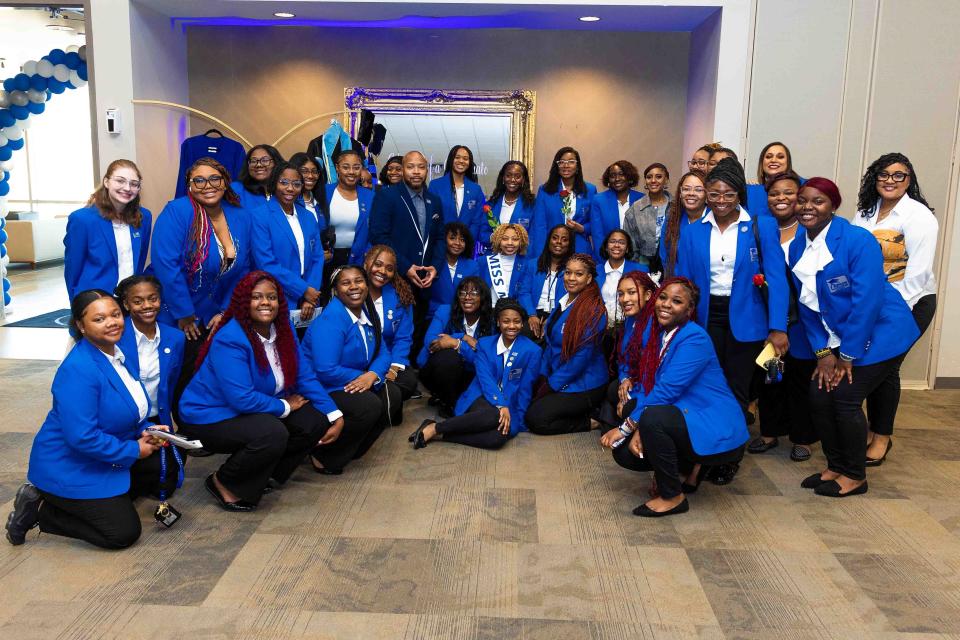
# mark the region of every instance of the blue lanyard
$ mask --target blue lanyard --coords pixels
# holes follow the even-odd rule
[[[165,485],[167,472],[166,449],[172,449],[173,455],[179,466],[177,483],[176,487],[179,489],[182,485],[184,480],[184,472],[182,459],[175,446],[171,446],[162,448],[160,452],[160,462],[161,466],[159,482],[160,483],[159,494],[160,503],[166,502],[166,496]]]

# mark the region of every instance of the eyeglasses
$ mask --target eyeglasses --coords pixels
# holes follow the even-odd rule
[[[248,165],[252,167],[269,167],[274,163],[273,159],[268,156],[256,158],[249,158]]]
[[[218,175],[213,175],[209,177],[196,176],[189,181],[197,190],[202,190],[208,186],[218,189],[222,186],[223,180],[222,176]]]
[[[738,198],[738,194],[735,192],[727,192],[723,193],[717,192],[708,192],[706,197],[710,200],[715,202],[720,201],[730,203],[735,202]]]
[[[291,180],[284,178],[278,179],[278,185],[286,187],[291,186],[296,189],[300,190],[303,186],[303,182],[299,180]]]
[[[299,171],[302,176],[309,176],[318,177],[321,173],[315,169],[311,169],[301,168]]]
[[[121,189],[128,188],[135,191],[139,191],[141,188],[143,182],[135,180],[128,181],[127,179],[120,177],[112,177],[111,179],[117,187]]]
[[[682,195],[683,194],[689,194],[702,195],[705,193],[705,189],[702,187],[681,187],[680,191]]]
[[[897,183],[902,183],[912,174],[898,171],[899,172],[890,173],[885,171],[877,174],[877,182],[886,182],[891,179]]]
[[[607,241],[608,246],[626,246],[627,244],[626,240],[620,239],[611,239]]]
[[[463,299],[470,298],[480,298],[480,292],[474,289],[468,290],[462,290],[458,293],[458,297]]]
[[[697,167],[702,168],[708,166],[708,162],[706,160],[698,159],[693,159],[688,161],[688,165],[692,168]]]
[[[573,159],[566,160],[559,160],[556,162],[557,166],[564,167],[564,166],[568,167],[577,165],[577,160]]]

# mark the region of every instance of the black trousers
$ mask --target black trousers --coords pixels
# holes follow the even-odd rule
[[[617,413],[617,406],[619,403],[619,392],[620,380],[616,378],[609,383],[606,389],[606,396],[602,405],[600,413],[599,420],[604,426],[606,430],[617,427],[629,416],[636,404],[636,399],[629,400],[625,405],[621,413]]]
[[[414,294],[413,316],[414,328],[412,336],[411,350],[409,356],[410,362],[415,362],[417,357],[422,349],[426,333],[429,325],[428,319],[430,292],[430,288],[422,289],[410,283],[410,287]],[[398,277],[403,277],[398,274]]]
[[[471,404],[467,413],[449,419],[436,425],[437,433],[441,434],[445,442],[452,442],[485,449],[499,449],[510,439],[509,435],[503,435],[499,430],[499,410],[481,396]]]
[[[867,412],[870,430],[879,435],[892,435],[901,392],[900,367],[908,354],[909,349],[896,359],[896,366],[873,392],[867,396]],[[912,310],[913,317],[920,331],[920,337],[924,334],[933,319],[936,309],[936,294],[931,294],[918,299]]]
[[[364,392],[351,394],[344,391],[334,391],[329,394],[344,415],[344,427],[339,438],[334,443],[313,447],[312,456],[329,470],[342,470],[352,460],[361,458],[377,440],[388,424],[388,403],[393,406],[401,407],[401,396],[399,387],[388,382],[377,391],[369,390]]]
[[[287,481],[306,454],[317,442],[330,426],[326,416],[309,403],[282,419],[266,413],[246,414],[211,424],[180,424],[180,432],[188,437],[202,440],[205,450],[230,455],[217,471],[217,478],[228,490],[247,502],[257,504],[270,477],[282,484]]]
[[[472,368],[468,367],[462,357],[454,349],[444,349],[431,354],[424,366],[420,371],[420,379],[435,398],[448,407],[454,407],[461,394],[467,389],[475,376],[475,372]]]
[[[529,432],[540,435],[553,435],[590,431],[590,419],[592,411],[600,406],[606,394],[607,384],[592,389],[579,392],[554,392],[532,402],[526,413],[525,421]]]
[[[799,360],[787,354],[783,359],[784,364],[783,379],[777,384],[760,384],[759,392],[760,434],[766,437],[788,436],[792,444],[809,445],[817,442],[818,437],[811,418],[809,403],[809,390],[811,377],[816,367],[816,360]]]
[[[613,450],[614,460],[622,467],[637,471],[654,471],[659,495],[667,499],[674,498],[682,493],[683,476],[689,474],[697,463],[711,466],[742,459],[743,446],[727,452],[708,455],[699,455],[693,450],[683,413],[674,405],[648,406],[643,412],[637,425],[642,443],[644,458],[637,458],[629,449],[629,443],[625,442]]]
[[[853,384],[843,378],[837,387],[830,392],[818,388],[815,380],[810,383],[810,407],[815,427],[819,434],[828,469],[854,480],[861,480],[866,478],[865,468],[867,424],[862,407],[864,400],[881,385],[898,364],[898,357],[874,364],[853,367]]]
[[[133,504],[133,499],[145,495],[158,495],[161,487],[159,480],[161,453],[167,457],[167,473],[164,487],[167,499],[175,492],[178,475],[178,464],[168,448],[164,448],[147,458],[136,461],[131,468],[131,485],[128,493],[108,498],[90,499],[73,499],[60,497],[50,493],[41,491],[43,498],[39,512],[39,525],[42,532],[83,540],[101,548],[110,549],[121,549],[129,547],[139,539],[142,530],[140,518]]]
[[[179,413],[179,401],[186,387],[195,373],[196,362],[199,352],[209,333],[203,324],[198,322],[201,332],[201,337],[196,340],[185,339],[182,364],[180,374],[174,388],[174,392],[172,400],[171,413],[173,418],[177,425],[181,424]]]
[[[745,415],[750,401],[750,389],[756,366],[755,360],[763,348],[764,341],[740,342],[734,337],[730,326],[729,311],[730,298],[710,295],[707,331],[713,344],[726,380]]]

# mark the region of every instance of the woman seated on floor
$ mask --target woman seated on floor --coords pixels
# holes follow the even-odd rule
[[[344,425],[342,414],[317,380],[308,361],[302,354],[291,325],[286,298],[278,281],[271,274],[254,270],[238,282],[222,321],[200,350],[197,371],[180,400],[180,432],[190,438],[200,439],[208,452],[231,454],[221,467],[205,479],[206,488],[225,511],[244,512],[255,510],[263,494],[271,488],[270,479],[281,485],[289,478],[310,449],[318,445],[331,446],[341,435]]]
[[[467,390],[460,397],[455,408],[456,416],[440,423],[429,418],[408,438],[418,450],[435,438],[481,448],[498,449],[520,431],[525,431],[524,415],[532,394],[533,383],[539,372],[541,350],[532,340],[520,334],[526,325],[527,315],[523,305],[511,298],[503,298],[496,304],[495,313],[499,334],[478,339],[475,363],[476,375]]]
[[[131,361],[117,345],[124,331],[124,319],[119,305],[108,292],[96,289],[79,292],[71,302],[71,332],[77,341],[57,371],[52,385],[53,405],[33,442],[26,483],[18,491],[6,524],[7,538],[12,545],[23,544],[27,532],[38,525],[42,532],[80,539],[105,549],[121,549],[133,545],[141,535],[141,521],[132,499],[145,495],[160,495],[162,501],[176,490],[182,467],[179,455],[168,455],[167,448],[145,431],[151,402],[134,372]],[[166,456],[166,473],[162,473],[161,456]]]
[[[331,280],[331,300],[319,318],[310,325],[304,338],[304,348],[317,377],[344,415],[345,429],[350,437],[333,447],[319,446],[313,450],[311,462],[318,473],[339,475],[350,461],[364,455],[381,434],[388,423],[391,408],[402,406],[401,388],[387,381],[393,358],[383,338],[379,314],[369,294],[371,286],[366,272],[355,264],[334,269]]]
[[[633,510],[635,516],[660,517],[686,512],[690,508],[684,494],[694,492],[696,484],[685,484],[682,478],[688,474],[698,477],[696,465],[713,465],[741,457],[744,444],[749,438],[744,416],[726,382],[711,341],[705,330],[693,321],[699,296],[697,287],[686,278],[670,278],[655,293],[654,312],[647,331],[634,331],[627,346],[630,377],[633,383],[630,393],[636,403],[622,426],[605,434],[600,443],[613,449],[614,461],[626,468],[640,471],[653,470],[656,483],[656,496]]]

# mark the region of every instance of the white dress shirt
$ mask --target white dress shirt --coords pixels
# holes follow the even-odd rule
[[[623,275],[623,271],[625,262],[620,265],[620,267],[614,268],[608,260],[604,265],[604,269],[606,276],[604,283],[601,289],[601,294],[607,310],[608,319],[612,323],[618,311],[617,298],[617,287]]]
[[[618,201],[619,228],[622,229],[624,228],[625,216],[631,205],[630,201],[628,196],[627,201],[622,203]]]
[[[464,327],[466,335],[471,337],[475,337],[476,330],[478,326],[479,322],[479,318],[472,324],[468,324],[465,318],[464,321]]]
[[[296,214],[295,206],[291,215],[284,212],[284,216],[292,231],[297,245],[300,259],[300,275],[302,276],[304,272],[305,256],[305,241],[303,231],[299,220]]]
[[[336,236],[335,248],[352,248],[359,216],[359,197],[354,200],[347,200],[335,188],[330,203],[330,224],[334,229]]]
[[[828,335],[828,348],[834,348],[840,346],[841,341],[839,336],[829,327],[821,314],[817,290],[816,279],[817,274],[833,261],[833,257],[826,243],[827,234],[832,223],[831,221],[812,241],[805,233],[805,250],[792,270],[800,281],[801,287],[798,297],[799,302],[820,315],[821,321]],[[815,350],[821,348],[817,345],[811,345]]]
[[[508,361],[510,353],[510,348],[505,345],[503,341],[503,336],[501,335],[498,339],[496,347],[496,354],[502,358],[502,368],[506,371]],[[503,377],[501,374],[501,378],[497,381],[499,386],[502,390],[503,384]]]
[[[317,203],[316,199],[312,199],[308,201],[304,198],[304,207],[313,214],[314,218],[319,222],[319,215],[318,210]]]
[[[937,293],[937,284],[933,269],[939,226],[936,217],[926,206],[905,194],[883,220],[878,221],[879,202],[871,212],[858,212],[852,221],[854,225],[862,227],[876,235],[878,230],[888,230],[902,235],[907,262],[905,271],[891,278],[891,284],[897,290],[912,309],[918,300],[927,295]]]
[[[505,199],[502,201],[499,219],[500,224],[505,224],[509,223],[511,219],[517,203],[516,199],[513,203],[508,204]]]
[[[748,222],[752,219],[747,211],[741,207],[738,219],[721,232],[711,210],[702,220],[702,224],[710,224],[712,227],[710,239],[710,286],[709,295],[730,297],[732,291],[733,281],[733,274],[736,260],[738,237],[741,232],[741,223]]]
[[[265,338],[259,334],[257,334],[263,345],[267,358],[269,364],[276,381],[274,395],[279,394],[284,387],[285,380],[283,375],[279,353],[276,344],[277,333],[275,325],[271,324],[269,337]],[[282,419],[288,417],[291,412],[291,407],[287,400],[281,398],[280,400],[283,404],[284,410],[280,417]],[[337,410],[326,414],[326,416],[331,424],[343,415],[341,411]]]
[[[461,208],[463,204],[465,187],[462,185],[455,188],[455,197],[456,213],[459,218]]]
[[[115,347],[115,351],[113,355],[109,355],[101,351],[100,352],[108,359],[135,403],[138,409],[138,422],[142,422],[147,416],[150,406],[149,401],[143,387],[138,380],[134,379],[124,365],[125,355],[119,347]]]
[[[450,276],[451,282],[456,283],[456,277],[455,279],[457,267],[459,260],[452,265],[447,262],[447,266]]]
[[[134,265],[130,226],[124,222],[116,221],[112,221],[112,227],[117,248],[118,268],[118,283],[128,277],[134,275]]]
[[[571,299],[569,292],[559,299],[558,304],[562,314],[569,306],[575,302],[576,298]]]
[[[135,324],[130,321],[136,340],[140,373],[140,380],[143,384],[150,402],[150,417],[159,415],[158,394],[160,379],[159,347],[160,343],[160,328],[159,323],[155,324],[155,337],[151,339],[137,329]]]
[[[383,295],[374,300],[374,306],[377,312],[380,322],[381,328],[386,326],[386,322],[383,304]],[[393,362],[390,367],[395,367],[400,370],[404,370],[406,366],[400,363]]]
[[[543,310],[549,313],[553,311],[555,304],[554,298],[555,294],[557,278],[559,277],[559,270],[548,273],[544,280],[537,307],[538,310]]]

